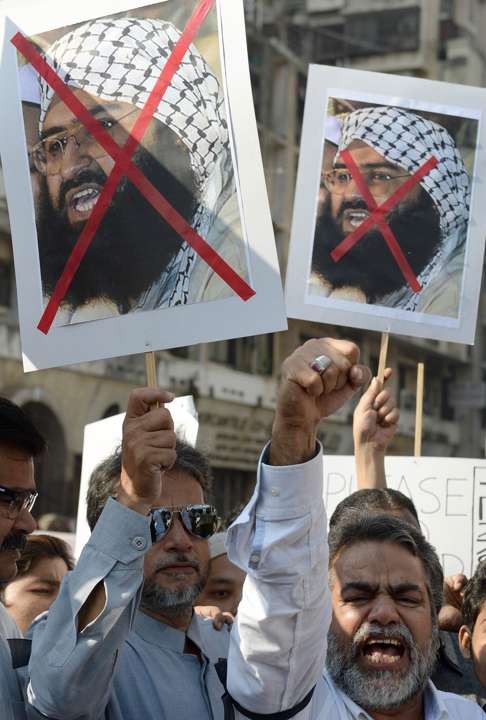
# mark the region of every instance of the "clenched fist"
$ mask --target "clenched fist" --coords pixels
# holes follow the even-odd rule
[[[173,400],[173,394],[160,389],[142,388],[132,392],[129,397],[126,415],[123,425],[122,448],[122,468],[120,486],[117,499],[121,503],[145,516],[156,503],[161,493],[163,473],[172,467],[176,459],[175,447],[176,443],[173,421],[170,412],[162,405]]]

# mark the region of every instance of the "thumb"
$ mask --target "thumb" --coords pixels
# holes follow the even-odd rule
[[[377,377],[373,377],[369,386],[362,395],[360,400],[355,410],[360,410],[361,412],[365,412],[373,409],[374,402],[380,391],[381,391],[382,385]]]

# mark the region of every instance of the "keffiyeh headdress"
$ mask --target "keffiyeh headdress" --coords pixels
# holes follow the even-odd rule
[[[432,199],[438,211],[442,233],[445,237],[455,230],[464,226],[469,216],[470,181],[461,156],[450,134],[440,125],[406,110],[390,106],[360,109],[348,114],[344,119],[339,151],[348,147],[352,140],[359,139],[372,147],[391,163],[397,164],[412,174],[433,155],[440,163],[420,181],[422,186]]]
[[[129,103],[141,109],[146,101],[181,34],[171,23],[158,20],[126,18],[122,19],[101,19],[88,22],[56,41],[47,51],[46,60],[68,84],[102,99]],[[198,205],[193,226],[202,237],[207,237],[214,221],[223,206],[234,191],[234,180],[223,96],[217,79],[195,46],[191,44],[153,116],[173,130],[188,149],[199,192]],[[163,286],[170,288],[170,296],[161,298],[160,304],[174,305],[186,302],[190,275],[195,257],[194,251],[185,243],[167,273]],[[41,126],[54,95],[53,91],[41,77]]]

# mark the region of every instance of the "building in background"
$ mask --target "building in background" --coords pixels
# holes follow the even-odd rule
[[[479,42],[486,32],[486,3],[474,0],[247,0],[248,45],[255,106],[282,275],[286,264],[308,62],[314,62],[417,76],[483,86],[486,79],[486,57]],[[226,515],[247,497],[253,486],[258,455],[269,436],[276,399],[277,375],[282,359],[303,341],[313,336],[336,335],[356,340],[363,349],[363,360],[376,370],[380,336],[375,333],[290,320],[288,332],[270,336],[251,337],[157,353],[159,383],[181,394],[194,394],[200,418],[199,446],[210,454],[215,471],[215,496],[221,515]],[[130,388],[144,384],[144,358],[136,356],[26,374],[22,372],[12,255],[4,193],[0,187],[0,392],[22,405],[47,435],[50,450],[37,469],[41,494],[36,515],[51,511],[75,517],[80,473],[84,425],[124,410]],[[394,370],[393,386],[403,414],[393,453],[412,454],[415,417],[416,363],[424,361],[426,369],[423,453],[429,455],[483,457],[486,420],[486,306],[482,296],[476,345],[472,347],[392,336],[388,360]],[[327,452],[342,454],[352,453],[351,406],[329,420],[322,435]]]

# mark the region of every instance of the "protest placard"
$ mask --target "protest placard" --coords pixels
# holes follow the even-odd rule
[[[285,329],[286,324],[279,272],[258,143],[246,53],[243,5],[232,0],[171,0],[143,3],[132,0],[90,0],[75,7],[59,0],[49,0],[42,3],[6,4],[0,42],[3,60],[1,74],[0,145],[12,231],[24,368],[29,370]]]
[[[486,460],[457,458],[399,457],[387,457],[385,462],[387,486],[400,491],[412,499],[416,507],[424,534],[436,549],[446,575],[464,572],[468,577],[473,572],[478,562],[486,556]],[[340,501],[356,490],[354,456],[325,456],[324,469],[324,500],[329,518]]]
[[[84,435],[81,476],[76,527],[75,548],[75,556],[78,557],[89,537],[90,531],[87,521],[86,514],[87,509],[86,498],[90,478],[94,469],[120,447],[122,439],[122,425],[126,413],[121,413],[86,425]],[[198,421],[193,396],[180,396],[165,406],[170,410],[174,423],[174,428],[178,438],[195,447],[198,430]]]
[[[311,65],[308,82],[292,233],[286,283],[287,312],[292,317],[441,340],[473,343],[475,331],[483,258],[486,208],[481,196],[480,182],[486,175],[486,130],[481,120],[486,104],[486,90],[406,77]]]

